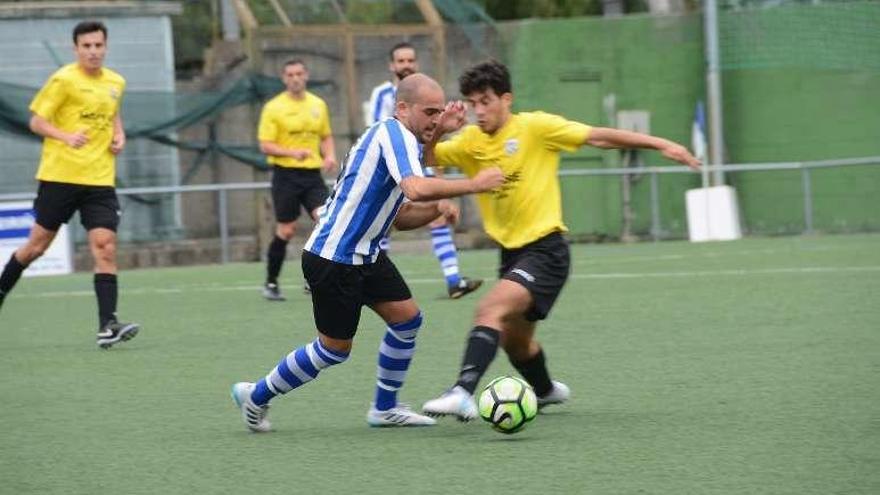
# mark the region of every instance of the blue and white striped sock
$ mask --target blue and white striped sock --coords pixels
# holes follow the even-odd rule
[[[316,378],[319,372],[323,369],[343,362],[348,359],[349,355],[326,349],[317,338],[312,342],[300,347],[285,356],[269,374],[258,382],[251,396],[252,401],[257,405],[264,405],[277,395],[284,394]]]
[[[458,260],[456,247],[454,243],[452,231],[449,226],[431,228],[431,234],[433,251],[440,263],[444,276],[449,287],[457,286],[460,281]]]
[[[423,319],[421,312],[415,317],[409,321],[389,325],[379,349],[377,380],[375,399],[375,409],[382,411],[390,409],[397,405],[397,393],[404,383],[407,371],[415,351],[415,340]]]

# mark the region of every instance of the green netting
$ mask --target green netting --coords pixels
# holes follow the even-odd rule
[[[719,29],[722,69],[751,69],[792,67],[863,71],[880,71],[880,2],[841,2],[813,5],[785,5],[772,8],[752,8],[724,12],[719,17]]]
[[[294,24],[336,24],[344,22],[355,24],[420,24],[426,22],[414,0],[278,0],[277,4],[285,16]],[[434,6],[446,21],[455,24],[493,21],[478,3],[468,0],[434,0]],[[283,25],[282,17],[269,0],[251,0],[247,3],[260,25]]]
[[[144,138],[166,145],[199,152],[214,151],[255,167],[268,168],[264,157],[255,145],[227,144],[211,140],[203,141],[180,141],[174,135],[178,131],[210,120],[229,108],[239,105],[262,102],[284,89],[280,79],[257,74],[251,74],[234,82],[222,90],[201,92],[146,92],[130,91],[126,93],[122,111],[127,136],[129,140]],[[30,139],[41,139],[30,131],[28,124],[30,117],[28,106],[38,88],[0,82],[0,130]],[[320,87],[333,84],[327,81],[310,81],[310,90],[320,92]]]

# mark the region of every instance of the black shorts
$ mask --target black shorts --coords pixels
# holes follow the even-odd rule
[[[80,222],[87,231],[96,228],[105,228],[116,232],[120,217],[120,207],[114,187],[108,186],[93,186],[56,182],[40,181],[34,207],[36,214],[35,222],[46,229],[54,232],[58,230],[62,224],[67,223],[76,211],[80,211]]]
[[[307,251],[302,252],[302,270],[311,290],[315,323],[319,332],[329,337],[339,339],[352,339],[357,331],[362,307],[380,302],[401,301],[413,298],[411,292],[396,267],[384,252],[380,253],[375,263],[360,265],[348,265],[327,260]]]
[[[324,203],[328,197],[329,191],[318,169],[305,169],[285,168],[276,166],[273,171],[271,189],[274,211],[278,223],[289,223],[294,221],[299,217],[301,207],[305,208],[309,214]]]
[[[570,269],[570,252],[568,242],[558,231],[517,249],[502,249],[499,277],[522,285],[529,291],[533,299],[533,305],[526,315],[526,319],[530,321],[542,320],[546,318],[559,295],[569,275]]]

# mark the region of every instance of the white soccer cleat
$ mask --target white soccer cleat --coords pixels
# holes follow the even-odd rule
[[[238,382],[233,385],[231,393],[233,400],[240,409],[243,420],[248,429],[254,432],[266,432],[271,431],[271,424],[266,418],[269,407],[268,405],[261,406],[255,405],[251,399],[251,394],[255,388],[255,384],[251,382]]]
[[[367,417],[367,421],[370,426],[377,427],[402,427],[425,426],[431,426],[437,424],[434,419],[411,410],[408,406],[399,403],[396,407],[383,411],[378,411],[373,405],[368,412]]]
[[[423,412],[430,416],[444,416],[451,415],[456,417],[461,421],[470,421],[474,419],[478,416],[477,407],[473,396],[460,386],[455,386],[436,399],[428,400],[422,407]]]
[[[540,409],[548,405],[565,403],[570,398],[571,392],[569,387],[563,383],[553,380],[552,381],[553,387],[550,392],[543,396],[537,397],[538,408]]]

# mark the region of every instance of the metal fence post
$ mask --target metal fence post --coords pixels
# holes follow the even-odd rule
[[[218,189],[218,198],[219,220],[220,233],[221,253],[221,263],[225,264],[229,262],[229,241],[228,222],[227,199],[227,189]]]
[[[650,192],[651,214],[651,232],[652,238],[655,242],[660,240],[661,232],[659,204],[659,178],[656,172],[652,171],[650,174]]]
[[[810,169],[802,164],[801,165],[802,177],[803,199],[805,229],[804,234],[812,234],[814,230],[813,221],[813,208]]]

